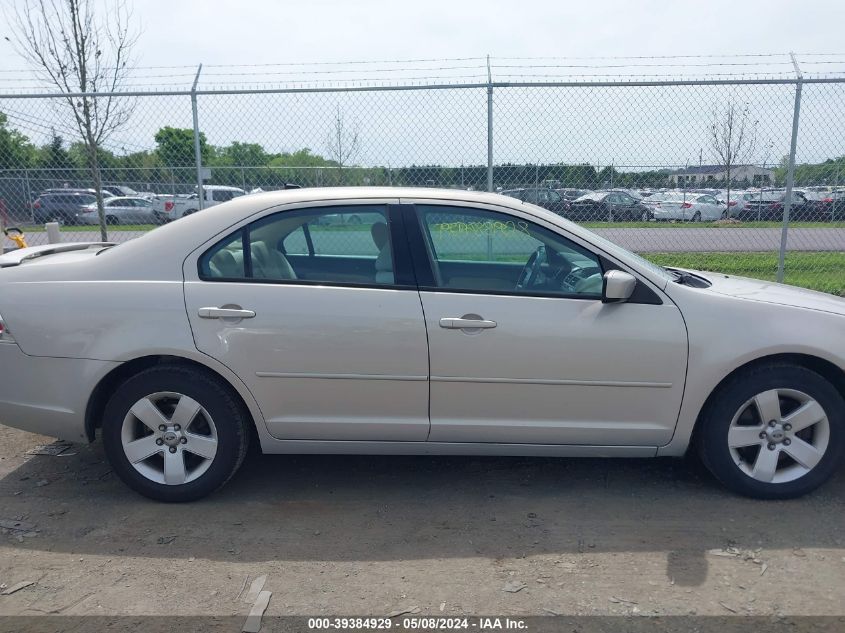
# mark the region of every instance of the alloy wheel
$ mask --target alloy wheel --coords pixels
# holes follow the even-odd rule
[[[758,394],[743,404],[736,413],[728,430],[727,439],[731,456],[739,468],[747,475],[758,481],[769,483],[783,483],[795,480],[807,474],[820,462],[826,451],[830,440],[830,425],[826,412],[818,402],[805,393],[791,389],[772,389]]]
[[[210,415],[197,401],[183,394],[172,392],[156,392],[140,399],[130,409],[124,418],[121,430],[121,438],[124,454],[134,469],[149,480],[160,484],[179,485],[193,481],[205,473],[213,462],[218,450],[217,429]]]

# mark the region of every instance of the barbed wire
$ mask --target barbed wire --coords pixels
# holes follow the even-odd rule
[[[736,79],[781,79],[795,76],[789,53],[762,52],[764,53],[675,55],[587,56],[458,57],[327,61],[298,61],[265,63],[205,64],[198,85],[204,89],[220,90],[253,87],[260,90],[334,87],[347,88],[417,86],[422,82],[441,84],[478,83],[488,80],[488,59],[493,81],[519,82],[556,81],[564,82],[617,80],[622,83],[640,80],[697,81]],[[191,89],[198,66],[184,64],[136,66],[118,91],[145,91],[149,89],[182,91]],[[56,88],[30,68],[0,69],[0,89],[6,97],[29,92],[55,92]],[[845,53],[811,53],[796,53],[806,79],[834,78],[845,75]]]

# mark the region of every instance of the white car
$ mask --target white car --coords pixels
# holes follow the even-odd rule
[[[104,200],[104,213],[106,223],[111,225],[124,224],[155,224],[160,223],[154,213],[151,200],[136,196],[134,197],[114,197]],[[78,221],[83,224],[95,225],[100,223],[96,202],[87,206],[85,211],[77,215]]]
[[[198,192],[185,195],[157,195],[152,200],[155,215],[160,222],[169,222],[197,212],[200,208],[200,202]],[[203,209],[208,208],[247,194],[244,190],[236,187],[217,185],[203,185],[202,190],[203,199],[202,204]]]
[[[167,502],[196,499],[219,488],[237,471],[254,437],[265,453],[312,453],[679,457],[693,445],[715,476],[735,492],[765,499],[800,496],[825,482],[842,462],[845,438],[845,300],[826,294],[732,276],[661,268],[548,211],[501,195],[430,189],[332,188],[272,192],[238,198],[119,245],[59,243],[15,251],[0,258],[0,419],[4,424],[79,443],[101,438],[114,470],[135,491]],[[322,220],[337,214],[359,213],[362,226],[342,231]]]
[[[725,206],[719,203],[713,195],[688,192],[665,192],[663,193],[655,193],[642,201],[649,209],[653,218],[657,220],[673,220],[698,222],[702,221],[711,222],[726,217]]]

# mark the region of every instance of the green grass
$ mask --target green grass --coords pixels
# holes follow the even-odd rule
[[[642,253],[644,257],[660,265],[709,271],[773,281],[777,278],[778,253],[736,252],[699,252],[697,253]],[[845,297],[845,252],[790,252],[786,254],[785,267],[785,283],[839,295]]]
[[[640,253],[643,257],[660,265],[721,273],[772,281],[776,280],[778,261],[778,254],[774,252],[698,252],[694,253]],[[845,297],[845,252],[789,252],[785,261],[785,283]],[[482,253],[448,253],[447,259],[457,261],[491,261]],[[499,263],[525,263],[525,255],[500,254],[492,260]]]

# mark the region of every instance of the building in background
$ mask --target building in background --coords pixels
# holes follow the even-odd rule
[[[723,183],[727,178],[727,171],[724,165],[703,165],[679,170],[670,176],[674,186],[684,186]],[[736,182],[746,182],[752,186],[771,185],[774,181],[774,170],[752,165],[736,165],[731,167],[731,181]]]

